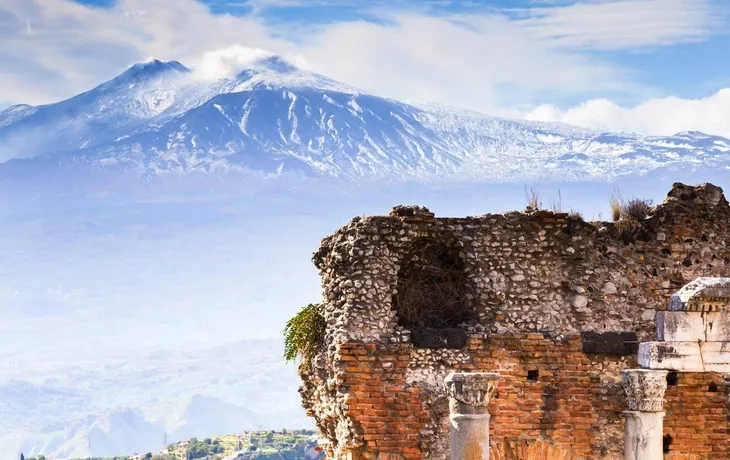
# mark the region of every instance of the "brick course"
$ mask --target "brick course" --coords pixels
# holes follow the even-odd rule
[[[491,440],[498,452],[502,444],[514,444],[517,439],[530,438],[558,447],[556,455],[570,454],[571,458],[618,459],[623,457],[623,418],[620,414],[627,408],[618,369],[637,367],[633,357],[590,356],[583,353],[579,336],[557,340],[541,334],[507,334],[471,339],[469,345],[471,362],[455,364],[450,370],[499,372],[501,376],[497,391],[489,407]],[[445,395],[435,397],[428,386],[407,383],[408,374],[416,369],[407,366],[383,367],[391,362],[407,363],[415,349],[409,344],[386,344],[380,345],[349,343],[341,346],[343,388],[348,394],[346,414],[362,432],[367,446],[381,453],[394,454],[403,459],[444,458],[443,449],[433,445],[432,438],[448,438],[448,412]],[[671,458],[702,453],[705,459],[730,459],[730,383],[717,374],[679,374],[677,385],[667,387],[665,408],[665,434],[672,436]],[[539,371],[537,382],[528,380],[528,371]],[[716,391],[710,392],[710,383],[714,383]]]

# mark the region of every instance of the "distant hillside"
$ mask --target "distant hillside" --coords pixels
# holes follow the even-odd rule
[[[316,438],[313,430],[284,430],[277,431],[252,431],[200,440],[195,438],[168,445],[164,452],[155,454],[151,453],[140,453],[126,456],[110,457],[95,457],[75,460],[188,460],[198,459],[221,460],[273,460],[277,459],[290,460],[311,460],[324,458],[323,454],[316,450]],[[40,455],[36,457],[28,457],[23,460],[59,460]]]

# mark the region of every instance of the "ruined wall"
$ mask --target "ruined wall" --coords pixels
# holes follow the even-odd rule
[[[391,216],[357,218],[325,240],[313,258],[322,276],[324,292],[323,314],[328,325],[322,350],[313,361],[311,370],[301,369],[303,401],[328,443],[324,448],[332,458],[448,458],[447,408],[441,382],[449,372],[468,370],[501,372],[498,395],[491,404],[493,452],[500,452],[516,438],[527,437],[571,452],[574,458],[620,458],[623,448],[621,411],[626,408],[618,370],[636,366],[634,353],[585,353],[581,332],[634,332],[639,340],[655,340],[654,313],[665,308],[669,295],[698,276],[730,276],[729,207],[719,188],[709,185],[692,187],[676,184],[668,196],[639,227],[623,233],[612,223],[586,223],[578,218],[543,211],[453,219],[435,218],[422,208],[396,208]],[[673,455],[706,452],[705,458],[728,458],[728,384],[717,376],[700,374],[685,378],[683,373],[676,388],[667,392],[665,432],[673,437],[669,448]],[[452,317],[461,324],[432,324],[431,313],[413,317],[406,307],[419,286],[444,285],[448,288],[430,292],[442,301],[445,314],[462,308],[465,314]],[[467,333],[468,341],[462,348],[423,348],[412,343],[421,326],[457,326]],[[417,279],[411,274],[435,264],[445,268]],[[711,431],[701,431],[703,423],[711,423]]]

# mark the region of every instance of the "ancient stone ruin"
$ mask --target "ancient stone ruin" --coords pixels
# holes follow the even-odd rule
[[[730,207],[720,188],[707,183],[697,187],[675,184],[664,202],[651,208],[648,217],[630,227],[618,223],[587,223],[578,216],[535,210],[461,218],[438,218],[423,207],[395,207],[389,216],[356,218],[322,242],[313,259],[322,276],[324,295],[321,311],[327,326],[316,354],[300,367],[303,403],[319,429],[323,451],[332,459],[418,459],[479,458],[520,459],[713,459],[730,459],[730,320]],[[453,418],[472,424],[479,433],[476,455],[462,442]]]

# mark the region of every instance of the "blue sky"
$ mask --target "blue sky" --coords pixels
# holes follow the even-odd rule
[[[706,21],[701,21],[701,29],[706,27],[706,33],[677,33],[674,38],[659,44],[627,46],[616,49],[593,49],[586,54],[629,69],[635,82],[646,86],[647,94],[668,95],[690,98],[701,97],[730,85],[730,60],[722,58],[730,48],[730,35],[728,25],[730,5],[723,5],[722,0],[706,1],[663,2],[671,6],[707,10]],[[590,4],[602,3],[598,1],[581,2],[566,0],[463,1],[421,0],[362,1],[292,0],[202,0],[213,14],[260,18],[263,22],[279,28],[291,25],[295,28],[304,24],[322,26],[359,21],[387,23],[383,18],[383,12],[411,12],[439,17],[458,15],[495,14],[517,20],[542,11],[573,7],[581,3]],[[111,8],[118,4],[118,0],[75,0],[81,4],[105,8]],[[659,6],[662,2],[603,1],[607,4],[653,3]],[[564,98],[563,103],[578,102],[580,95]],[[633,95],[617,95],[630,104]],[[295,34],[291,39],[299,40]]]
[[[513,1],[379,0],[1,0],[0,5],[0,35],[8,45],[0,53],[7,67],[0,69],[0,104],[45,103],[71,96],[114,76],[133,62],[152,56],[179,60],[193,68],[204,53],[235,47],[259,48],[302,61],[302,66],[372,92],[397,99],[430,101],[501,115],[558,121],[593,120],[594,125],[627,125],[641,132],[641,118],[653,118],[659,101],[679,100],[686,105],[698,99],[720,111],[707,118],[727,118],[730,95],[721,92],[730,86],[730,61],[724,58],[730,48],[730,2],[719,0],[519,0]],[[648,104],[654,108],[643,115],[636,110]]]

